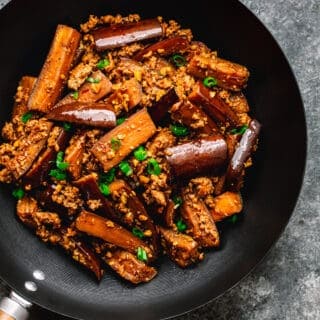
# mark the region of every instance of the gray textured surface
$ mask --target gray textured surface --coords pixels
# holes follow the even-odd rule
[[[175,319],[196,320],[220,319],[237,320],[260,320],[305,319],[316,320],[320,319],[320,170],[320,47],[320,0],[240,0],[260,18],[275,37],[284,51],[296,75],[302,94],[305,106],[308,126],[308,137],[309,141],[308,158],[305,180],[301,195],[291,220],[283,235],[266,259],[254,272],[237,286],[213,302],[197,310]],[[60,317],[37,312],[31,319],[60,319]],[[9,1],[0,1],[0,6],[5,3]]]

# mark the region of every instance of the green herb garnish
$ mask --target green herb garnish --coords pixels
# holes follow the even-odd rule
[[[161,169],[158,162],[153,158],[151,158],[148,162],[147,166],[147,170],[150,175],[159,175],[161,173]]]
[[[59,170],[63,171],[67,169],[69,167],[69,163],[63,161],[64,156],[64,152],[63,151],[59,151],[57,154],[56,161],[56,166]]]
[[[107,184],[103,183],[99,183],[99,189],[101,193],[105,196],[109,196],[111,192],[109,186]]]
[[[137,227],[133,227],[132,230],[133,235],[141,239],[145,236],[144,235],[143,231],[142,231],[138,228]]]
[[[237,215],[233,215],[233,216],[229,218],[229,222],[233,223],[234,225],[238,220],[238,216]]]
[[[186,58],[183,56],[179,54],[174,54],[171,58],[172,61],[176,67],[180,67],[185,65],[186,63]]]
[[[146,252],[143,248],[139,247],[138,246],[137,253],[137,259],[141,261],[146,262],[148,261],[147,253]]]
[[[49,174],[50,176],[55,178],[57,180],[66,180],[67,174],[66,176],[66,172],[59,169],[53,169],[51,170],[50,170]]]
[[[245,133],[244,132],[248,129],[248,126],[247,125],[243,125],[243,126],[230,130],[230,134],[234,135],[237,134],[241,135]]]
[[[181,218],[176,222],[176,225],[179,232],[184,232],[187,228],[187,226]]]
[[[172,199],[175,205],[174,208],[176,209],[182,205],[183,201],[181,197],[179,196],[174,196],[173,199]]]
[[[99,60],[96,66],[97,66],[97,68],[101,70],[108,66],[109,66],[110,62],[110,61],[106,58]]]
[[[140,146],[134,151],[134,155],[137,160],[142,161],[146,159],[147,157],[147,153],[146,149],[142,146]]]
[[[71,97],[76,100],[80,99],[79,98],[79,92],[77,91],[73,91],[75,92],[71,93]]]
[[[112,150],[115,151],[119,150],[119,149],[121,145],[121,141],[117,138],[112,138],[111,141],[110,140]]]
[[[99,177],[99,182],[102,183],[106,184],[108,185],[112,183],[115,177],[116,170],[117,169],[113,168],[111,169],[106,173],[102,173]]]
[[[101,80],[96,78],[90,77],[89,76],[86,80],[87,82],[92,83],[99,83],[100,81]]]
[[[120,161],[119,167],[122,172],[127,176],[128,176],[132,175],[133,171],[130,165],[127,161],[122,161],[121,163]]]
[[[217,81],[214,77],[208,76],[210,77],[207,77],[203,79],[203,83],[206,87],[211,88],[212,88],[217,85],[218,82]]]
[[[178,124],[174,124],[170,125],[170,129],[172,133],[176,136],[181,137],[185,136],[189,134],[189,132],[188,128],[182,125],[183,124],[176,123]]]
[[[119,125],[123,123],[126,119],[125,117],[121,117],[116,120],[116,125]]]
[[[23,198],[25,193],[23,189],[21,188],[16,188],[18,189],[14,189],[12,193],[13,196],[18,199],[22,199]]]
[[[63,129],[68,132],[69,131],[72,129],[72,125],[70,123],[64,122],[63,125]]]
[[[24,123],[26,123],[32,118],[33,114],[31,112],[28,112],[24,113],[21,117],[21,121]]]

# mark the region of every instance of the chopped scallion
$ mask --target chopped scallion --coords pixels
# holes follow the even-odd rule
[[[119,125],[123,123],[126,119],[125,117],[121,117],[116,120],[116,125]]]
[[[120,161],[119,167],[122,172],[127,176],[128,176],[132,175],[133,171],[130,165],[127,161],[122,161],[121,163]]]
[[[68,132],[69,131],[72,129],[72,125],[70,123],[64,122],[63,125],[63,129]]]
[[[214,77],[208,76],[210,77],[207,77],[203,79],[203,83],[206,87],[211,88],[212,88],[217,85],[218,82],[217,81]]]
[[[237,222],[238,218],[238,217],[236,214],[234,215],[233,216],[229,218],[229,222],[233,223],[234,224]]]
[[[187,226],[181,218],[176,222],[176,225],[179,232],[184,232],[187,228]]]
[[[104,183],[108,185],[112,183],[115,177],[115,174],[116,170],[117,169],[113,168],[111,169],[106,173],[102,173],[99,177],[99,181],[100,183]]]
[[[18,189],[14,189],[12,193],[13,196],[18,199],[22,199],[23,198],[25,193],[23,189],[21,188],[16,188]]]
[[[101,80],[96,78],[90,77],[89,76],[86,80],[87,82],[92,83],[99,83],[100,81]]]
[[[180,67],[185,65],[186,63],[186,58],[183,56],[179,54],[174,54],[171,58],[172,61],[176,67]]]
[[[142,231],[138,228],[137,227],[133,227],[132,230],[133,235],[141,239],[145,236],[144,235],[143,231]]]
[[[109,66],[110,62],[110,61],[106,58],[99,60],[96,66],[97,66],[97,68],[101,70],[108,66]]]
[[[142,146],[140,146],[134,151],[134,155],[137,160],[142,161],[146,159],[147,157],[147,153],[146,149]]]
[[[77,91],[73,91],[75,92],[71,93],[71,97],[76,100],[80,99],[79,98],[79,92]]]
[[[161,173],[161,169],[158,162],[153,158],[151,158],[148,162],[147,166],[147,170],[150,175],[159,175]]]
[[[67,169],[69,166],[69,164],[68,163],[63,161],[64,156],[64,152],[63,151],[59,151],[56,158],[56,166],[59,170],[63,171]]]
[[[49,175],[53,177],[57,180],[66,180],[67,174],[66,176],[66,172],[62,171],[59,169],[52,169],[51,171],[50,169]]]
[[[143,248],[139,247],[138,246],[137,253],[137,259],[141,261],[146,262],[148,261],[147,253],[146,252]]]
[[[110,189],[108,185],[104,183],[99,183],[99,189],[101,193],[105,196],[109,196],[111,192],[110,193]]]
[[[185,136],[189,134],[189,129],[181,124],[177,123],[175,124],[170,125],[170,129],[172,133],[176,136],[181,137]]]
[[[245,133],[244,132],[247,130],[248,126],[247,125],[243,125],[243,126],[230,130],[230,134],[234,135],[237,134],[241,135]]]
[[[119,149],[121,145],[121,141],[117,138],[112,138],[110,144],[111,142],[111,147],[113,151],[115,151],[119,150]]]
[[[182,205],[183,201],[181,197],[179,196],[174,196],[173,199],[172,199],[175,204],[175,207],[174,208],[176,209]]]
[[[21,116],[21,120],[23,123],[27,123],[32,117],[33,114],[31,112],[27,112],[25,113]]]

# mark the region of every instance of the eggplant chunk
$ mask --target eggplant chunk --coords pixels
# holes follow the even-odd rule
[[[53,107],[59,98],[66,83],[66,80],[80,41],[80,33],[74,29],[64,25],[58,25],[50,50],[37,80],[33,89],[28,103],[28,107],[30,110],[34,110],[46,113]]]
[[[118,164],[137,147],[145,142],[156,132],[156,128],[146,109],[142,109],[130,117],[123,123],[107,133],[94,144],[91,151],[100,162],[105,172],[109,171],[110,169]],[[116,140],[116,144],[112,143]]]
[[[162,56],[168,56],[178,52],[184,51],[188,48],[189,44],[189,40],[184,37],[180,36],[176,36],[176,37],[169,38],[158,42],[147,47],[138,52],[134,57],[135,60],[139,61],[143,60],[144,57],[149,57],[153,54],[156,53]]]
[[[99,51],[120,47],[129,44],[133,42],[145,40],[162,36],[163,32],[162,27],[160,23],[157,19],[148,19],[137,22],[122,24],[116,24],[94,30],[92,34],[94,38],[96,49]]]
[[[158,274],[155,268],[147,265],[143,262],[137,259],[136,256],[129,252],[122,250],[116,250],[116,251],[108,253],[102,258],[116,273],[124,279],[129,281],[134,284],[137,284],[150,281]]]
[[[51,110],[45,117],[50,120],[63,121],[84,125],[106,128],[112,128],[116,126],[116,116],[111,105],[103,103],[92,103],[74,102],[69,104],[65,104]]]
[[[212,211],[211,211],[214,221],[217,222],[222,220],[234,214],[240,213],[242,210],[243,206],[242,199],[240,194],[241,193],[228,191],[214,198],[214,206]]]
[[[75,102],[84,102],[82,103],[91,102],[95,102],[99,100],[111,92],[112,88],[112,84],[108,78],[99,70],[95,72],[90,76],[98,83],[92,83],[86,82],[79,88],[78,93],[78,97],[75,98],[74,92],[68,94],[53,107],[56,108],[63,105],[68,104]]]
[[[169,113],[168,113],[170,109],[175,103],[179,101],[179,97],[178,97],[174,88],[172,88],[148,109],[150,115],[152,119],[156,124],[160,124],[162,120],[164,120]]]
[[[183,201],[181,213],[183,218],[187,224],[188,227],[187,232],[190,235],[198,242],[200,246],[205,247],[218,247],[220,243],[219,234],[212,216],[208,209],[202,200],[198,198],[193,194],[184,192],[183,197]]]
[[[195,54],[190,60],[187,66],[187,72],[193,76],[198,78],[203,79],[208,76],[214,77],[217,81],[219,86],[225,89],[235,91],[239,91],[245,87],[247,83],[250,74],[247,68],[243,66],[233,62],[219,58],[215,56],[206,54]]]
[[[227,145],[224,139],[219,135],[215,135],[204,138],[179,145],[169,148],[165,151],[167,160],[171,166],[175,175],[178,176],[188,177],[200,175],[209,172],[213,172],[219,170],[226,164],[227,156]]]
[[[256,120],[252,120],[249,125],[249,126],[242,136],[238,146],[237,146],[235,151],[232,157],[229,165],[227,170],[226,179],[227,183],[233,188],[237,190],[240,188],[242,174],[245,167],[245,163],[249,158],[256,147],[257,142],[261,127],[261,124]]]
[[[78,230],[87,234],[91,236],[96,237],[115,245],[137,255],[138,247],[145,251],[148,259],[150,261],[154,259],[154,255],[153,252],[143,241],[136,237],[130,232],[122,227],[111,220],[102,217],[87,211],[82,210],[75,222],[75,225]]]
[[[174,227],[175,209],[175,204],[172,199],[168,199],[167,204],[165,211],[164,218],[165,225],[170,228],[172,228]]]
[[[230,121],[232,124],[237,125],[239,121],[238,116],[221,96],[215,91],[211,91],[202,84],[203,83],[198,82],[194,87],[193,91],[188,97],[191,102],[203,108],[216,122],[224,124],[225,122]]]
[[[160,233],[161,239],[161,243],[171,260],[178,264],[180,267],[184,268],[194,263],[196,263],[203,258],[203,254],[199,253],[199,246],[197,242],[193,238],[188,235],[177,232],[173,230],[164,228],[162,227],[158,227]]]

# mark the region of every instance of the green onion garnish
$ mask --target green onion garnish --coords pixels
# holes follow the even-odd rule
[[[174,54],[171,58],[176,67],[180,67],[185,65],[186,64],[186,60],[185,57],[179,54]]]
[[[243,126],[230,130],[230,134],[234,135],[237,134],[241,135],[245,133],[244,132],[247,130],[248,126],[247,125],[243,125]]]
[[[185,136],[189,134],[189,132],[188,128],[184,126],[181,124],[177,123],[177,124],[170,125],[170,129],[172,133],[176,136],[181,137]]]
[[[187,228],[187,226],[181,218],[176,222],[176,225],[179,232],[184,232]]]
[[[66,180],[67,175],[65,174],[67,173],[59,169],[52,169],[51,171],[50,169],[49,175],[53,177],[57,180]]]
[[[21,188],[16,188],[18,189],[14,189],[12,193],[13,196],[18,199],[22,199],[25,193],[23,189]]]
[[[134,155],[137,160],[142,161],[146,159],[147,157],[147,153],[146,149],[142,146],[140,146],[134,151]]]
[[[67,169],[69,167],[69,163],[63,161],[64,156],[64,152],[63,151],[59,151],[57,154],[56,161],[56,166],[59,170],[63,171]]]
[[[123,123],[126,119],[125,117],[121,117],[116,120],[116,125],[119,125]]]
[[[146,252],[143,248],[139,247],[138,246],[137,253],[137,259],[141,261],[146,262],[148,261],[147,253]]]
[[[159,175],[161,173],[161,169],[158,162],[155,159],[151,158],[148,162],[147,166],[147,170],[149,174],[154,175]]]
[[[233,216],[229,218],[229,222],[233,223],[234,224],[237,222],[238,218],[238,216],[237,215],[233,215]]]
[[[86,80],[87,82],[92,83],[99,83],[100,81],[101,80],[96,78],[90,77],[89,76]]]
[[[141,239],[145,236],[144,235],[143,231],[142,231],[138,228],[137,227],[133,227],[132,230],[133,235]]]
[[[80,99],[79,98],[79,92],[77,91],[73,91],[75,92],[71,93],[71,97],[76,100]]]
[[[108,185],[104,183],[99,183],[99,189],[101,193],[105,196],[106,196],[110,195],[111,191],[110,193],[110,189]]]
[[[97,66],[97,68],[101,70],[102,69],[103,69],[109,65],[110,63],[111,62],[107,59],[106,58],[99,60],[99,61],[96,66]]]
[[[72,129],[72,125],[70,123],[64,122],[63,125],[63,129],[68,132],[69,131]]]
[[[121,145],[121,141],[117,138],[112,138],[110,144],[111,142],[111,147],[113,151],[115,151],[119,150],[119,149]]]
[[[33,114],[31,112],[27,112],[25,113],[21,116],[21,120],[23,123],[27,123],[31,118]]]
[[[207,77],[203,79],[203,83],[206,87],[211,88],[217,85],[218,82],[217,81],[215,78],[210,76],[211,77]]]
[[[127,161],[122,161],[121,163],[120,161],[119,167],[122,172],[127,176],[128,176],[132,175],[133,171],[130,165]]]
[[[99,182],[102,183],[106,184],[108,185],[112,183],[115,177],[115,174],[116,170],[117,169],[113,168],[111,169],[106,173],[102,173],[99,177]]]
[[[174,208],[176,209],[182,205],[183,201],[181,197],[179,196],[174,196],[173,199],[172,199],[175,204],[175,207]]]

